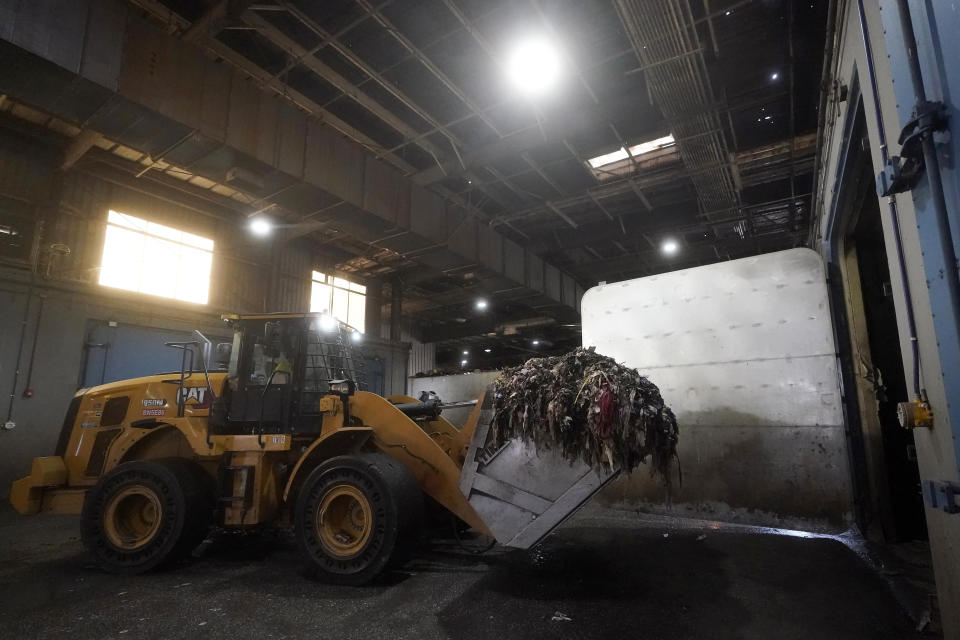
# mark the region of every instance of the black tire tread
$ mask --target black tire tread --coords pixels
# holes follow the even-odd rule
[[[422,517],[422,497],[417,483],[410,472],[400,463],[384,453],[362,453],[353,455],[338,456],[325,461],[316,467],[304,482],[296,502],[295,530],[299,548],[306,559],[311,562],[319,579],[337,584],[360,585],[370,581],[389,566],[404,558],[416,539]],[[352,572],[330,570],[325,565],[334,561],[325,555],[321,546],[314,539],[311,522],[306,521],[312,515],[312,506],[321,495],[324,484],[332,484],[331,478],[357,474],[366,477],[374,487],[383,507],[383,521],[376,524],[384,529],[373,534],[380,537],[370,543],[379,545],[374,554],[365,560],[366,564]]]
[[[212,497],[210,483],[202,469],[192,461],[176,458],[125,461],[103,476],[87,494],[81,517],[81,531],[84,544],[102,568],[110,573],[135,574],[159,568],[183,556],[199,544],[208,530],[212,511]],[[148,545],[147,549],[136,552],[125,552],[112,548],[106,540],[101,528],[100,511],[114,488],[121,486],[129,478],[138,477],[143,481],[155,484],[167,492],[164,518],[174,518],[166,534],[155,544]]]

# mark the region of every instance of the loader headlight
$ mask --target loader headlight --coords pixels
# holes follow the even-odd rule
[[[355,391],[355,383],[351,380],[348,379],[344,380],[336,380],[330,381],[329,385],[330,393],[341,395],[352,396]]]

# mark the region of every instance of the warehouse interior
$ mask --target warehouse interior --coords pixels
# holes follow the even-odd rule
[[[0,0],[0,384],[5,401],[0,433],[0,522],[0,620],[30,637],[308,636],[452,637],[604,637],[647,629],[651,637],[960,638],[960,291],[955,230],[960,223],[959,141],[949,135],[960,81],[951,34],[960,20],[946,5],[916,0],[180,0]],[[653,383],[660,425],[677,429],[669,455],[626,464],[594,451],[575,463],[541,447],[503,470],[505,380],[533,395],[571,362],[588,362],[580,347],[611,358],[606,375],[630,366]],[[412,531],[409,554],[335,585],[310,573],[299,518],[312,481],[336,457],[377,451],[420,485],[396,500],[398,541]],[[221,493],[211,522],[178,558],[150,572],[98,568],[86,516],[123,466],[171,458]],[[282,386],[312,368],[313,347],[290,336],[302,319],[310,336],[335,330],[339,369],[323,377],[324,398]],[[301,352],[240,381],[278,344]],[[324,525],[347,490],[316,508],[318,541]],[[108,424],[110,400],[121,391],[133,410]],[[316,434],[303,426],[306,398],[320,407]],[[374,509],[343,516],[359,530],[379,516]],[[590,457],[599,461],[567,485],[566,472]],[[535,401],[513,413],[527,434]],[[593,392],[581,374],[569,397]],[[418,438],[436,445],[443,464],[424,452]]]

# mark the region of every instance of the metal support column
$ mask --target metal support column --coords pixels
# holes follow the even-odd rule
[[[365,320],[364,321],[366,334],[379,338],[381,336],[382,318],[382,290],[383,288],[382,281],[378,279],[369,279],[366,284]]]
[[[391,302],[390,325],[390,340],[396,342],[401,341],[401,324],[400,324],[402,309],[402,285],[398,277],[391,282]]]

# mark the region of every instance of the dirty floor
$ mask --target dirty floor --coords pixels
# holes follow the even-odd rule
[[[773,534],[673,521],[593,517],[574,519],[532,552],[496,549],[484,555],[467,554],[453,541],[435,541],[425,546],[411,562],[369,587],[347,588],[320,584],[306,577],[294,545],[282,536],[220,536],[201,555],[162,572],[138,577],[109,576],[91,567],[79,541],[77,519],[60,516],[19,517],[7,508],[0,509],[0,628],[8,638],[224,638],[456,638],[642,638],[646,640],[693,638],[903,639],[925,637],[916,633],[886,584],[858,555],[836,539]]]

